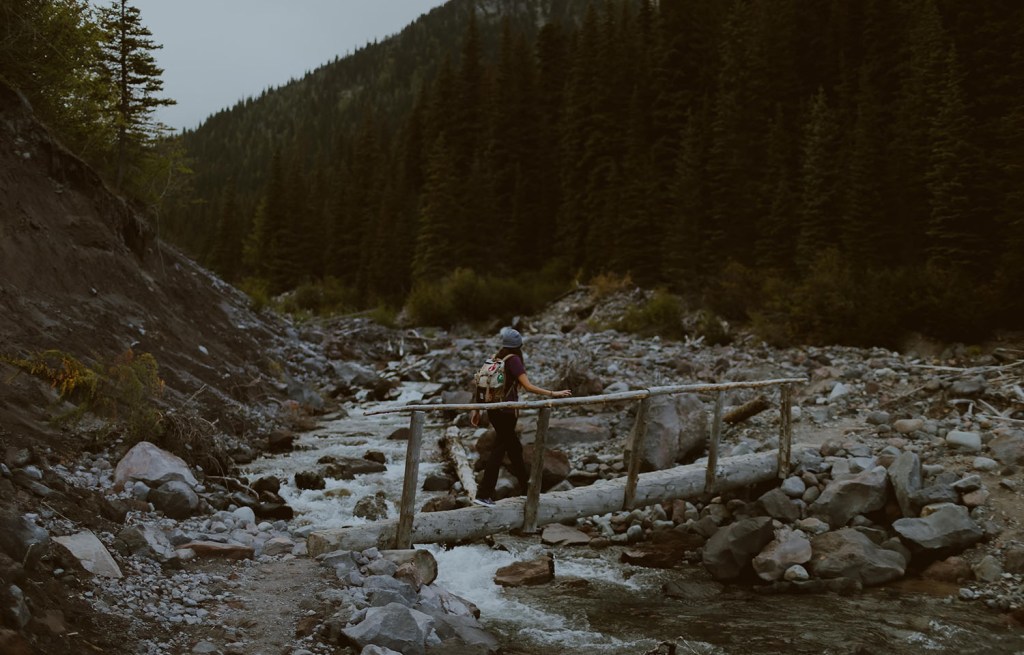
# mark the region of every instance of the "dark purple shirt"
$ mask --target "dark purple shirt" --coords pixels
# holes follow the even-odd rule
[[[518,401],[518,377],[526,372],[524,364],[520,357],[512,355],[505,360],[506,386],[506,392],[504,398],[505,401]]]

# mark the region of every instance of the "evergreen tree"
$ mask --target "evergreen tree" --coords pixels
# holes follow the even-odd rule
[[[979,234],[986,233],[981,224],[983,219],[973,211],[972,192],[972,170],[975,158],[970,146],[970,125],[962,94],[962,83],[955,48],[950,46],[945,65],[945,73],[938,106],[931,129],[931,147],[926,182],[929,194],[930,216],[927,233],[929,259],[934,263],[966,269],[983,260],[985,253]]]
[[[151,51],[163,48],[151,39],[152,33],[142,24],[140,11],[128,4],[128,0],[113,0],[111,5],[99,9],[99,22],[104,34],[102,66],[103,75],[112,90],[114,101],[111,111],[116,128],[115,147],[116,156],[115,185],[122,186],[131,158],[137,158],[140,150],[160,134],[161,128],[152,121],[152,113],[156,107],[175,104],[174,100],[155,96],[164,88],[161,78],[163,71],[156,63]]]
[[[823,88],[812,99],[802,141],[802,159],[800,167],[799,230],[797,245],[797,261],[806,271],[828,247],[836,245],[838,180],[837,175],[837,128],[833,113]]]
[[[461,204],[457,189],[452,153],[443,135],[439,135],[434,144],[427,161],[427,177],[422,198],[416,242],[412,265],[413,282],[437,280],[463,264],[464,260],[452,242],[459,237],[456,227]]]

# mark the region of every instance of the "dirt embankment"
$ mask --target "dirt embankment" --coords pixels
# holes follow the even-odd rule
[[[128,353],[153,355],[165,386],[158,407],[165,417],[190,417],[203,439],[216,440],[220,456],[250,457],[276,422],[274,407],[287,397],[288,386],[302,385],[302,367],[293,363],[302,349],[293,329],[282,318],[252,313],[246,297],[159,240],[143,213],[108,188],[96,173],[53,138],[21,95],[0,81],[0,355],[21,358],[56,349],[92,367]],[[43,467],[73,460],[84,450],[94,447],[89,431],[67,430],[51,420],[67,407],[54,407],[54,394],[47,384],[0,362],[0,462],[34,457]],[[105,522],[124,514],[102,499],[64,488],[46,501],[0,476],[0,514],[8,516],[47,511],[102,529]],[[5,589],[17,579],[38,616],[54,616],[55,624],[73,625],[94,640],[116,637],[116,626],[92,624],[52,579],[32,581],[32,572],[0,553],[0,579]],[[188,447],[180,442],[164,444],[188,458]],[[32,624],[42,636],[48,633],[46,626]]]

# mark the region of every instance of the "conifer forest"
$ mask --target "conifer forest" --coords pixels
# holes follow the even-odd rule
[[[751,324],[769,341],[893,346],[907,332],[969,342],[1024,323],[1024,2],[1003,0],[450,0],[398,33],[216,113],[195,129],[149,142],[174,181],[158,189],[137,188],[162,236],[258,299],[287,293],[314,308],[328,297],[337,311],[403,307],[423,323],[453,323],[528,311],[576,283],[622,279],[724,320]],[[82,132],[86,116],[58,116],[70,133]]]

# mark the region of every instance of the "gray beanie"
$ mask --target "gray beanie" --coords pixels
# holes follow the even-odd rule
[[[503,348],[520,348],[523,343],[522,335],[516,330],[510,327],[505,327],[500,330],[501,344]]]

